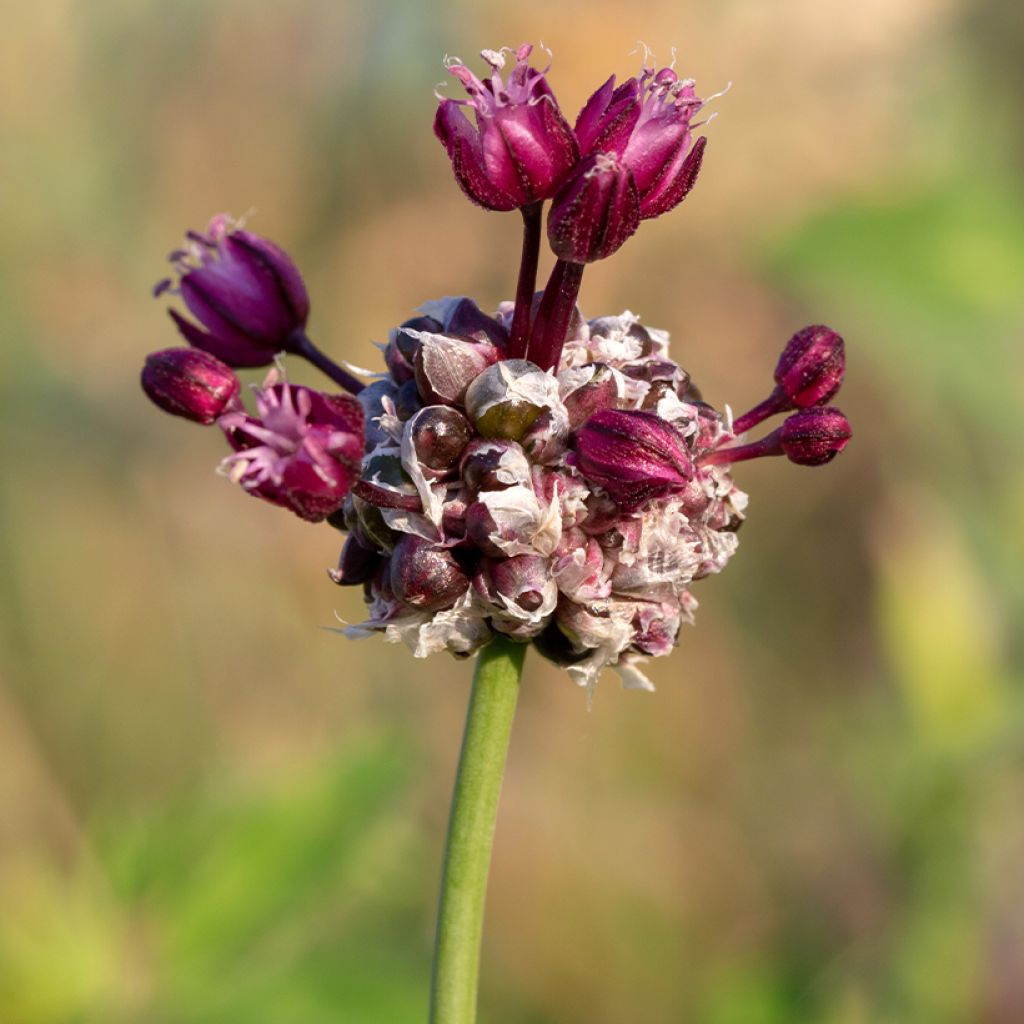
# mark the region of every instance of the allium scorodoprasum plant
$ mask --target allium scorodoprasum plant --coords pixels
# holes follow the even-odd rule
[[[652,689],[642,664],[670,652],[697,608],[692,584],[723,569],[734,553],[748,498],[731,479],[732,463],[777,454],[799,465],[824,465],[844,448],[852,434],[846,417],[831,405],[845,372],[843,340],[824,325],[799,329],[782,350],[769,396],[735,420],[712,407],[669,353],[669,336],[628,312],[587,319],[576,304],[586,264],[612,256],[646,220],[671,211],[689,195],[701,169],[707,138],[693,136],[703,106],[692,81],[653,66],[617,86],[613,76],[598,88],[570,127],[543,72],[529,64],[532,47],[481,53],[490,73],[481,79],[459,60],[445,62],[467,96],[440,99],[433,128],[467,197],[489,211],[520,211],[525,227],[516,296],[488,314],[469,296],[432,299],[388,335],[381,372],[365,383],[317,349],[305,332],[310,302],[300,273],[284,251],[221,214],[170,256],[176,275],[155,290],[179,295],[189,315],[168,311],[188,346],[151,354],[141,377],[146,394],[165,411],[221,430],[228,447],[220,472],[255,496],[347,533],[333,582],[362,587],[369,610],[365,621],[342,632],[406,643],[418,658],[439,652],[479,657],[450,824],[438,928],[430,1019],[447,1023],[473,1021],[483,898],[497,798],[524,651],[530,645],[591,691],[605,667],[616,669],[627,688]],[[291,385],[285,377],[284,355],[300,356],[320,368],[342,393]],[[271,366],[247,411],[234,368]],[[547,237],[556,260],[544,289],[535,290],[547,200]],[[772,417],[784,417],[776,428],[752,440],[747,433]]]

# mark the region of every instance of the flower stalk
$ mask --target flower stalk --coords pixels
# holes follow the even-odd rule
[[[453,795],[443,867],[435,945],[430,1010],[430,1024],[473,1024],[476,1016],[479,963],[485,899],[498,802],[518,693],[526,645],[496,638],[479,652]]]
[[[533,299],[535,291],[542,230],[542,201],[522,207],[521,211],[524,226],[521,261],[511,331],[509,358],[525,358],[528,346]]]
[[[316,367],[329,378],[354,396],[358,394],[364,389],[365,384],[346,370],[337,364],[316,347],[304,331],[299,331],[295,336],[293,340],[295,354],[299,355]]]
[[[528,355],[530,360],[543,370],[555,368],[559,365],[563,348],[581,286],[584,264],[559,259],[553,269],[539,306]]]

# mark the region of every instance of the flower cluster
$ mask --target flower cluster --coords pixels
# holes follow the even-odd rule
[[[467,657],[498,635],[533,645],[587,688],[611,665],[630,688],[652,688],[640,666],[646,658],[668,654],[697,606],[692,584],[723,569],[735,551],[748,497],[732,481],[731,463],[774,454],[809,467],[830,461],[850,440],[849,422],[829,403],[842,384],[844,341],[826,326],[797,331],[781,353],[771,395],[735,420],[706,403],[686,371],[670,358],[667,333],[644,325],[631,313],[586,320],[576,304],[585,264],[612,254],[644,220],[669,211],[690,192],[700,168],[706,140],[692,141],[693,117],[703,106],[691,81],[653,67],[617,86],[612,77],[593,94],[571,129],[525,44],[504,80],[505,52],[483,52],[492,74],[482,81],[456,60],[448,64],[470,99],[441,99],[434,127],[469,198],[489,210],[522,210],[525,236],[516,297],[489,315],[467,296],[433,301],[391,333],[382,353],[386,370],[366,384],[318,350],[306,334],[309,304],[302,278],[287,254],[221,215],[171,256],[179,282],[161,281],[156,293],[177,292],[199,325],[170,312],[189,347],[158,352],[148,358],[141,382],[148,396],[165,411],[221,430],[230,448],[220,470],[256,497],[347,532],[333,581],[362,587],[369,609],[366,621],[343,632],[404,642],[420,657],[441,651]],[[324,393],[286,381],[279,352],[304,357],[326,373],[346,394]],[[235,369],[274,363],[249,413],[242,404]],[[556,259],[547,286],[536,292],[542,206],[549,199],[548,238]],[[780,426],[755,441],[744,435],[770,417],[786,414]]]

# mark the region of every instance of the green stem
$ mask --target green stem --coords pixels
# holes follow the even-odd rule
[[[435,945],[430,1018],[431,1024],[472,1024],[476,1019],[477,988],[485,896],[499,796],[517,698],[526,645],[497,638],[481,650],[478,658],[452,801],[441,886]]]

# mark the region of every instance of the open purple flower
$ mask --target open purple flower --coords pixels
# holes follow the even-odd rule
[[[639,78],[631,78],[616,88],[613,75],[590,98],[578,117],[575,130],[581,154],[606,153],[616,155],[631,174],[639,193],[641,219],[657,217],[679,204],[691,190],[699,172],[706,140],[702,137],[691,147],[691,119],[705,103],[696,96],[693,79],[680,79],[669,67],[658,70],[646,69]]]
[[[210,353],[233,367],[267,366],[279,351],[299,351],[309,311],[309,301],[302,277],[289,256],[272,242],[236,226],[228,216],[220,213],[211,220],[205,233],[189,231],[185,248],[174,251],[169,258],[179,279],[164,278],[153,291],[156,297],[176,290],[199,325],[188,320],[172,309],[168,310],[182,336],[193,346]]]
[[[481,80],[457,59],[448,63],[449,72],[459,79],[469,95],[469,100],[441,99],[433,130],[448,152],[458,182],[470,199],[490,210],[507,211],[543,200],[552,196],[572,168],[578,156],[576,140],[546,80],[545,74],[527,64],[533,46],[524,43],[515,52],[516,63],[504,82],[500,73],[505,65],[504,51],[484,50],[481,55],[490,66],[493,74]],[[475,113],[475,127],[466,116],[461,106],[471,106]]]
[[[255,388],[258,415],[254,417],[242,412],[229,412],[217,420],[235,451],[221,462],[220,471],[255,496],[290,509],[301,518],[313,522],[321,521],[339,509],[359,474],[362,460],[364,415],[360,403],[350,396],[325,394],[305,387],[288,384],[275,366],[268,375],[262,387]]]

